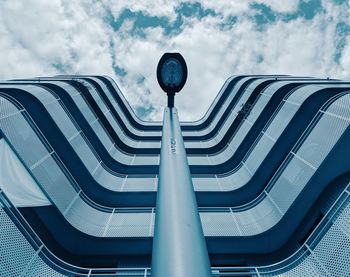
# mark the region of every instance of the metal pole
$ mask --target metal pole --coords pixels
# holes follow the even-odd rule
[[[167,105],[169,108],[173,108],[174,106],[174,101],[175,93],[167,93],[168,98],[167,96],[168,102],[167,100]]]
[[[176,108],[172,108],[166,107],[164,113],[159,178],[157,198],[156,215],[152,257],[152,277],[202,277],[211,276],[210,264],[205,240],[200,219],[196,200],[186,154],[179,122]]]

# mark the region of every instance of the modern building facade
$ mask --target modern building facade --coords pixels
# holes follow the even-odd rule
[[[0,83],[0,276],[152,276],[152,244],[154,240],[157,209],[168,209],[157,205],[157,190],[168,181],[158,176],[164,160],[163,122],[144,122],[135,115],[115,82],[107,76],[57,76],[50,77],[5,81]],[[181,122],[181,129],[175,134],[183,139],[206,247],[213,276],[350,276],[350,82],[335,80],[285,76],[255,75],[251,76],[233,76],[227,80],[203,118],[194,122]],[[178,170],[171,176],[183,176],[185,170]],[[179,233],[178,246],[183,247],[183,241]],[[193,249],[192,256],[198,255],[198,249]],[[177,256],[171,257],[165,257],[169,262]],[[180,151],[170,146],[169,151]]]

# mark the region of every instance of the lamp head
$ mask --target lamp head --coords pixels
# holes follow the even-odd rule
[[[168,94],[174,94],[180,91],[184,86],[187,79],[187,67],[186,63],[184,59],[180,53],[165,53],[161,58],[158,64],[157,69],[157,76],[158,82],[164,92]]]

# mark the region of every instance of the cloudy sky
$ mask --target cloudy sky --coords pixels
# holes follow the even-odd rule
[[[350,0],[220,0],[188,1],[156,0],[149,1],[129,0],[0,0],[0,79],[4,79],[65,74],[105,74],[114,78],[138,115],[145,119],[160,120],[166,100],[157,83],[155,73],[158,60],[164,52],[175,51],[181,52],[186,59],[189,71],[188,80],[183,90],[175,99],[182,120],[196,120],[203,116],[226,79],[231,75],[246,74],[285,74],[350,79]]]

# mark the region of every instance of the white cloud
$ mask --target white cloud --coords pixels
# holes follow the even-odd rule
[[[290,0],[286,1],[276,0],[256,0],[255,2],[267,5],[268,6],[274,11],[284,13],[289,13],[296,12],[298,7],[299,1],[300,0]]]
[[[252,1],[250,0],[244,1],[220,0],[220,4],[219,5],[217,1],[205,0],[200,1],[200,2],[205,8],[209,8],[221,13],[226,17],[226,16],[231,15],[237,16],[249,11],[249,6]]]
[[[124,9],[128,9],[134,12],[142,12],[148,15],[161,17],[162,16],[166,16],[172,19],[176,18],[174,11],[175,7],[182,1],[172,0],[162,0],[142,1],[134,0],[124,1],[104,0],[103,3],[112,10],[111,11],[115,18],[119,18],[118,17]]]
[[[0,73],[1,79],[42,75],[52,75],[57,73],[106,74],[115,78],[133,107],[141,106],[154,107],[154,111],[149,115],[149,119],[161,119],[166,100],[157,83],[155,70],[160,56],[167,51],[180,51],[187,61],[189,72],[187,84],[175,99],[182,120],[194,120],[203,116],[225,80],[232,74],[285,74],[348,78],[350,62],[350,40],[346,37],[344,49],[340,55],[339,64],[334,61],[337,39],[336,24],[340,22],[350,23],[348,6],[338,6],[326,0],[322,0],[324,12],[317,15],[311,20],[300,18],[287,22],[279,20],[267,25],[260,31],[249,16],[254,12],[250,10],[250,4],[254,1],[233,1],[225,0],[218,2],[206,0],[201,2],[203,7],[214,9],[222,15],[199,18],[186,18],[182,32],[172,36],[166,36],[161,27],[143,29],[145,37],[132,35],[133,19],[125,20],[121,28],[116,32],[105,20],[106,8],[111,9],[114,16],[118,16],[126,7],[133,11],[139,11],[152,16],[166,16],[172,20],[176,19],[175,8],[179,2],[174,0],[165,2],[160,0],[144,2],[138,1],[120,1],[54,0],[0,1],[0,58],[2,66]],[[296,12],[299,1],[255,0],[267,5],[277,12]],[[233,26],[225,28],[220,27],[230,14],[237,16],[237,21]],[[114,61],[118,67],[125,69],[128,74],[124,77],[116,76],[112,66]]]

